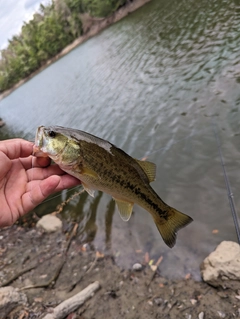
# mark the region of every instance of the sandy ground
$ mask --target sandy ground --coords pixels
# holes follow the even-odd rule
[[[161,265],[160,260],[157,270],[151,268],[147,262],[139,272],[132,269],[120,269],[115,262],[114,257],[103,252],[95,251],[91,244],[81,243],[76,235],[71,237],[73,226],[65,225],[63,232],[47,234],[33,227],[31,228],[16,225],[0,230],[0,284],[2,285],[22,270],[27,271],[6,285],[21,288],[28,288],[22,291],[27,295],[28,305],[17,308],[8,318],[15,319],[40,318],[45,314],[49,312],[61,302],[74,295],[95,281],[99,281],[101,286],[100,290],[80,308],[68,315],[67,319],[120,318],[200,318],[240,318],[240,301],[237,297],[240,291],[216,289],[203,282],[197,282],[187,277],[180,280],[174,281],[161,277]],[[62,264],[64,264],[54,284],[44,288],[29,288],[34,285],[42,285],[50,280]],[[145,259],[140,256],[136,261]]]

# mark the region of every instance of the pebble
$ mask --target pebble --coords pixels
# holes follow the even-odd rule
[[[159,306],[160,305],[163,303],[163,299],[161,298],[154,298],[154,300],[155,304]]]
[[[200,312],[198,316],[199,319],[204,319],[204,312]]]
[[[50,215],[45,215],[37,222],[36,227],[44,229],[44,231],[49,232],[53,232],[62,230],[62,221],[58,218],[56,216]]]
[[[226,316],[227,315],[223,312],[219,311],[217,311],[220,318],[225,318]]]
[[[194,305],[198,302],[197,301],[196,299],[190,299],[191,304]]]
[[[140,263],[135,263],[132,268],[133,270],[137,271],[141,271],[143,267],[142,266]]]

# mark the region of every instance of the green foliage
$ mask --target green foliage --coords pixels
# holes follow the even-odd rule
[[[47,7],[41,4],[38,13],[34,14],[33,19],[23,24],[20,36],[15,36],[10,40],[7,49],[1,50],[0,61],[0,93],[11,87],[20,80],[26,77],[43,65],[48,59],[54,56],[58,53],[66,46],[82,34],[82,27],[81,14],[87,13],[94,17],[106,17],[124,4],[127,0],[53,0]]]
[[[122,5],[127,2],[125,1],[127,0],[82,0],[82,7],[85,12],[88,12],[91,16],[96,17],[105,17],[109,15],[115,11]]]

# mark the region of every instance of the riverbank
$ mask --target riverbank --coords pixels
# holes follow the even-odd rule
[[[41,72],[51,64],[55,62],[67,54],[75,48],[90,38],[96,35],[109,26],[117,22],[125,17],[129,14],[135,11],[152,0],[133,0],[130,1],[115,12],[110,16],[106,18],[92,18],[86,15],[83,15],[83,28],[84,34],[78,38],[76,40],[66,47],[58,54],[54,57],[50,59],[40,68],[34,72],[29,76],[27,78],[23,79],[13,86],[11,89],[7,90],[0,94],[0,101],[22,85],[28,81],[36,75]]]
[[[25,294],[25,305],[19,305],[7,318],[20,318],[24,319],[39,318],[48,313],[61,302],[75,295],[93,282],[98,281],[101,287],[99,291],[81,307],[69,314],[67,318],[96,318],[100,319],[111,318],[138,318],[142,319],[159,318],[234,318],[239,316],[239,293],[231,289],[216,289],[205,283],[192,280],[190,275],[178,280],[170,280],[161,276],[161,259],[156,269],[150,266],[139,252],[136,255],[136,263],[141,262],[142,268],[122,269],[118,266],[116,261],[118,257],[112,253],[97,250],[89,244],[83,244],[75,234],[72,227],[65,225],[65,232],[45,233],[34,226],[31,228],[14,225],[14,226],[0,230],[0,283],[20,289],[21,293]],[[55,276],[54,282],[50,280]]]

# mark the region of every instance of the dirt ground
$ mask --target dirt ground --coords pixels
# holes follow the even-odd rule
[[[49,312],[61,302],[74,295],[95,281],[100,281],[101,289],[81,307],[66,317],[67,319],[120,318],[185,318],[189,319],[198,318],[240,318],[240,301],[237,297],[240,291],[216,289],[202,282],[197,282],[188,277],[175,281],[161,277],[161,264],[159,259],[158,268],[149,266],[148,260],[140,252],[136,252],[136,262],[141,262],[143,267],[140,271],[120,269],[116,264],[113,256],[109,255],[105,252],[95,251],[91,244],[84,244],[79,241],[77,236],[74,236],[73,227],[66,226],[64,232],[47,234],[37,229],[24,226],[14,225],[14,226],[0,230],[0,285],[6,285],[21,288],[26,287],[23,291],[27,296],[28,306],[21,306],[14,310],[7,318],[15,319],[40,318]],[[59,275],[53,284],[43,288],[29,288],[33,285],[41,285],[51,280],[56,272]],[[18,277],[7,283],[14,276]]]

